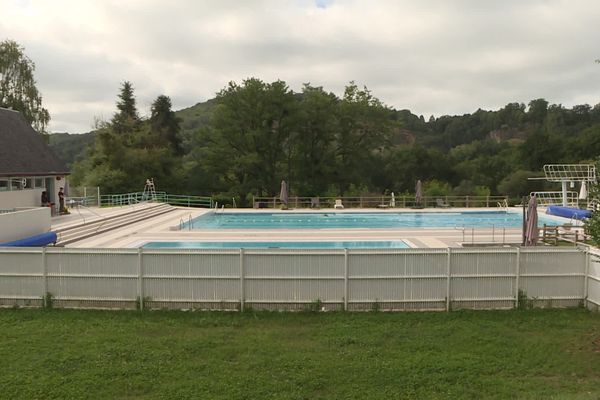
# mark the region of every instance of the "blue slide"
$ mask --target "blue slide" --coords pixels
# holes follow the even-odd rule
[[[580,220],[592,217],[591,216],[592,212],[588,210],[570,207],[558,206],[551,205],[547,207],[546,213],[552,215],[573,219],[577,219]]]
[[[56,243],[57,239],[57,236],[55,232],[50,231],[45,233],[14,241],[4,243],[0,243],[0,247],[42,247],[52,243]]]

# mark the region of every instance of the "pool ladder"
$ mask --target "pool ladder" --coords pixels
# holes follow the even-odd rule
[[[189,214],[187,224],[188,222],[188,230],[192,231],[192,219],[191,214]],[[180,218],[179,230],[183,230],[185,225],[183,217]]]

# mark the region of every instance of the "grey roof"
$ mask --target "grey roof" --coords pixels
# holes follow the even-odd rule
[[[69,174],[68,168],[52,151],[39,133],[35,131],[19,112],[0,107],[0,176],[18,176],[63,175]]]

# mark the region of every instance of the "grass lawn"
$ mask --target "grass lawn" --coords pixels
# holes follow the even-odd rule
[[[133,399],[137,398],[202,399],[322,399],[471,398],[600,399],[600,313],[591,313],[581,309],[431,313],[257,313],[95,311],[2,309],[0,313],[0,398],[15,399],[69,398]]]

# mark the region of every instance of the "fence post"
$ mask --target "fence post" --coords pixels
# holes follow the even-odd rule
[[[520,265],[520,247],[516,247],[516,256],[515,287],[515,308],[518,309],[519,307],[519,287]]]
[[[138,291],[139,303],[140,311],[144,311],[144,303],[143,270],[143,252],[142,247],[138,248]]]
[[[584,306],[587,308],[588,288],[588,279],[590,274],[589,269],[590,271],[591,258],[590,254],[589,249],[586,249],[585,253],[586,257],[585,268],[584,282],[583,301]]]
[[[486,207],[490,208],[489,207],[489,200],[490,196],[488,196],[490,195],[486,196]]]
[[[100,188],[98,185],[97,190],[97,201],[98,207],[101,207],[101,199],[100,192]]]
[[[43,292],[42,296],[43,302],[43,306],[44,308],[48,307],[47,300],[48,287],[47,270],[47,262],[46,247],[42,247],[42,265],[43,287]]]
[[[446,295],[447,293],[446,300],[446,311],[450,311],[451,301],[451,249],[449,246],[447,249],[447,280]]]
[[[244,272],[244,249],[240,247],[240,302],[240,311],[243,312],[244,310],[245,303]]]
[[[348,308],[349,280],[348,255],[348,250],[346,247],[344,250],[344,311],[348,311]]]

